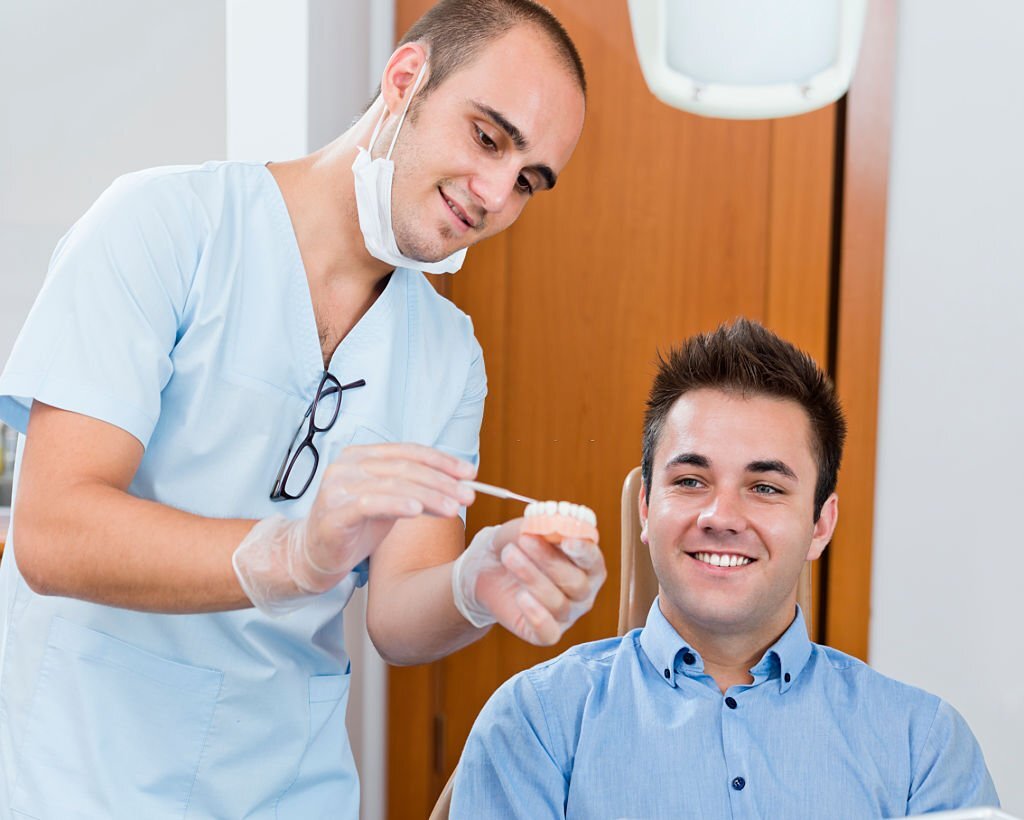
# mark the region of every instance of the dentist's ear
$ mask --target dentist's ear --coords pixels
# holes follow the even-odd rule
[[[427,60],[427,50],[422,44],[414,42],[404,44],[395,50],[384,69],[381,81],[381,94],[388,112],[393,115],[400,115],[405,108],[408,95],[412,91],[420,72]],[[427,73],[425,73],[419,84],[420,89],[427,83]],[[425,71],[429,72],[429,66]]]
[[[831,540],[838,518],[838,497],[834,492],[826,501],[822,507],[818,520],[815,522],[811,541],[806,560],[811,561],[819,558]]]

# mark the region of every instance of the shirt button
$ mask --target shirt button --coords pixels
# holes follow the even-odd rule
[[[737,777],[733,779],[732,784],[733,789],[738,791],[742,790],[745,786],[746,782],[743,777]]]
[[[670,671],[667,667],[664,670],[664,677],[668,680],[671,676]]]
[[[731,709],[737,709],[737,701],[732,697],[730,696],[725,698],[725,704]],[[738,787],[742,789],[742,786]]]
[[[696,660],[695,656],[689,651],[683,653],[682,659],[685,664],[690,665],[694,664]]]
[[[786,672],[784,676],[784,680],[787,684],[791,681],[791,677],[790,673]]]

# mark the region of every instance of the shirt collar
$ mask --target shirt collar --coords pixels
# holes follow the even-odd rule
[[[660,611],[659,598],[655,597],[649,612],[647,620],[640,636],[640,644],[646,656],[654,667],[657,673],[665,683],[674,688],[676,684],[677,662],[682,660],[681,656],[688,654],[693,658],[692,664],[684,664],[697,672],[703,672],[703,659],[679,634]]]
[[[703,658],[671,625],[660,610],[659,601],[656,596],[639,639],[643,651],[661,679],[669,686],[676,687],[677,674],[702,674],[704,669]],[[787,692],[795,683],[800,673],[806,665],[812,650],[801,609],[798,604],[794,619],[788,628],[764,654],[759,662],[749,670],[755,679],[754,685],[778,677],[781,694]]]

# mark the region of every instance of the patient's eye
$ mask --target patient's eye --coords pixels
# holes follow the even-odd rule
[[[752,490],[755,494],[768,496],[782,494],[782,490],[769,484],[760,483],[753,486]]]
[[[691,476],[681,476],[673,482],[676,486],[680,486],[685,488],[696,489],[704,486],[704,483],[698,478]]]

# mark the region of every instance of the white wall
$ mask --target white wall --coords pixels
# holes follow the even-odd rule
[[[1021,525],[1024,453],[1024,96],[1024,4],[1010,0],[900,0],[894,130],[889,202],[870,660],[879,670],[942,695],[962,712],[980,740],[1006,810],[1024,817],[1024,529]]]
[[[154,165],[193,162],[225,155],[224,91],[224,14],[222,4],[199,0],[180,0],[172,4],[150,0],[108,0],[103,3],[78,3],[67,0],[33,0],[29,2],[0,2],[0,363],[7,360],[16,334],[41,284],[56,241],[118,174]]]
[[[394,5],[388,0],[112,0],[101,3],[77,3],[70,0],[0,1],[0,362],[5,362],[43,279],[57,240],[119,174],[146,167],[221,159],[287,159],[321,146],[343,131],[367,102],[393,45]],[[348,723],[363,785],[362,817],[368,820],[384,816],[386,674],[383,665],[366,638],[363,622],[364,597],[359,592],[347,612],[346,639],[355,670]]]

